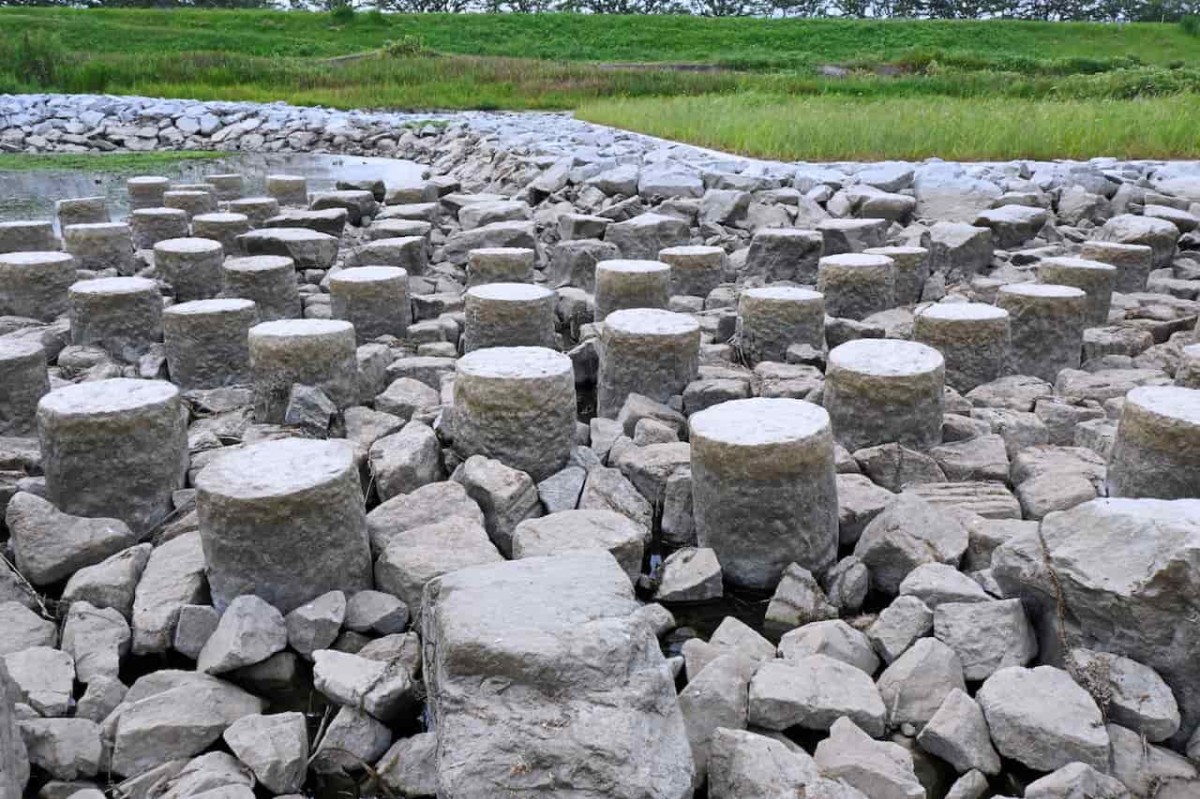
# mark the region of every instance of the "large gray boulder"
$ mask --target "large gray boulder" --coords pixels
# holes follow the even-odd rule
[[[26,749],[21,736],[14,707],[17,698],[15,689],[10,681],[2,659],[0,659],[0,795],[8,799],[15,799],[23,795],[29,776],[29,763]]]
[[[18,492],[8,504],[5,519],[15,550],[17,567],[34,585],[47,585],[71,576],[77,570],[95,564],[137,543],[135,535],[125,523],[118,519],[80,517],[61,512],[45,499],[27,492]]]

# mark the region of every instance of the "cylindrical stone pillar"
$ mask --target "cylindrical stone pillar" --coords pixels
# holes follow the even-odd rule
[[[18,251],[0,255],[0,315],[10,315],[51,321],[68,309],[68,289],[78,280],[75,257],[60,251]]]
[[[251,229],[248,217],[240,213],[209,213],[195,216],[192,220],[192,235],[197,238],[209,239],[219,242],[222,246],[225,253],[231,255],[241,253],[241,248],[237,241],[237,237]]]
[[[556,349],[555,326],[555,307],[557,296],[552,290],[530,284],[516,283],[492,283],[468,289],[465,296],[464,352],[470,352],[485,348],[508,347],[534,347]]]
[[[231,385],[249,385],[251,381],[248,332],[258,322],[255,304],[250,300],[235,298],[223,298],[186,302],[166,308],[163,314],[164,339],[169,373],[172,381],[184,389],[208,389]]]
[[[301,314],[301,301],[299,295],[294,262],[290,257],[267,255],[227,259],[223,265],[224,283],[223,296],[248,299],[255,302],[259,320],[264,322],[285,319],[299,318]]]
[[[259,228],[270,218],[279,214],[280,208],[279,201],[272,197],[253,197],[236,199],[229,202],[227,207],[230,212],[245,215],[251,228]]]
[[[366,266],[342,270],[329,276],[329,287],[333,317],[351,322],[354,326],[358,341],[363,342],[387,335],[403,338],[411,321],[411,309],[408,291],[409,278],[406,270],[398,267],[378,266]]]
[[[962,394],[978,386],[996,379],[1006,374],[1010,345],[1010,323],[1008,311],[983,303],[936,303],[921,310],[915,315],[913,339],[937,349],[945,359],[945,382]]]
[[[826,312],[833,317],[861,320],[875,313],[895,307],[894,279],[894,268],[892,259],[886,256],[861,253],[846,253],[822,257],[818,265],[818,290],[825,295]]]
[[[1182,348],[1179,362],[1176,369],[1174,380],[1175,385],[1195,389],[1200,389],[1200,342]]]
[[[189,219],[197,215],[214,212],[218,209],[215,197],[208,191],[173,189],[163,193],[162,203],[164,207],[180,209],[186,212]]]
[[[895,301],[897,305],[911,305],[919,302],[926,282],[929,277],[931,264],[929,249],[917,246],[886,246],[865,249],[863,254],[880,255],[891,258],[893,262],[894,287]]]
[[[205,181],[213,186],[217,199],[221,201],[229,201],[241,198],[244,192],[244,177],[240,174],[229,173],[225,174],[215,174],[206,176]]]
[[[46,354],[39,343],[29,340],[0,338],[0,437],[14,436],[23,437],[36,433],[36,414],[39,399],[50,391]]]
[[[1145,291],[1149,274],[1154,268],[1154,251],[1149,245],[1098,241],[1085,241],[1080,248],[1079,257],[1090,260],[1109,264],[1117,268],[1114,290],[1123,293],[1135,293]]]
[[[576,419],[576,399],[573,368],[570,357],[543,347],[498,347],[473,351],[456,362],[452,430],[455,449],[464,459],[478,453],[499,460],[509,466],[528,473],[537,482],[563,469],[573,444]]]
[[[74,225],[107,223],[111,222],[107,205],[107,199],[103,196],[93,196],[89,197],[58,200],[55,205],[56,215],[61,229]]]
[[[37,413],[42,462],[46,480],[46,498],[60,510],[77,516],[119,518],[140,534],[148,531],[172,512],[172,493],[183,487],[188,462],[186,416],[177,387],[165,381],[118,378],[74,384],[52,391],[41,399]]]
[[[62,248],[54,232],[53,223],[48,221],[14,221],[4,222],[0,221],[0,254],[15,252],[40,251],[56,251]]]
[[[835,562],[838,542],[838,505],[833,441],[829,415],[823,408],[801,400],[756,398],[724,402],[695,414],[689,420],[690,431],[693,508],[698,545],[715,550],[725,579],[736,586],[770,590],[776,586],[788,564],[794,563],[819,574]]]
[[[1046,284],[1069,286],[1083,290],[1087,296],[1085,315],[1085,327],[1106,326],[1118,269],[1108,264],[1081,258],[1063,257],[1049,257],[1041,260],[1037,267],[1039,281]]]
[[[913,449],[927,449],[941,443],[945,362],[939,351],[918,342],[888,339],[858,339],[838,346],[829,352],[823,402],[831,417],[834,436],[849,451],[894,442]]]
[[[372,587],[372,568],[363,497],[352,445],[344,441],[289,438],[256,444],[221,455],[196,476],[196,507],[213,603],[220,611],[241,594],[254,594],[286,613],[329,591],[340,590],[349,595]]]
[[[185,302],[217,296],[222,291],[224,253],[222,245],[218,242],[207,238],[177,238],[159,242],[154,247],[156,273],[159,278],[170,285],[176,301]]]
[[[308,206],[308,198],[307,181],[303,176],[287,175],[268,175],[265,179],[266,193],[278,201],[280,205],[303,206]]]
[[[69,287],[71,343],[103,348],[116,358],[128,362],[136,362],[153,344],[162,340],[162,299],[157,284],[151,280],[134,277],[119,277],[79,281]]]
[[[1126,395],[1107,469],[1108,495],[1114,497],[1173,499],[1200,498],[1200,390],[1174,386],[1145,386],[1133,389]]]
[[[795,287],[779,286],[769,286],[744,290],[739,297],[738,316],[740,335],[739,340],[743,356],[752,364],[767,361],[786,362],[787,348],[793,344],[807,344],[819,351],[824,350],[824,296],[818,292]]]
[[[317,387],[341,410],[357,403],[357,376],[356,343],[353,325],[343,320],[287,319],[258,324],[249,330],[248,338],[255,399],[255,414],[257,422],[278,424],[283,421],[292,386],[298,384]]]
[[[129,178],[126,182],[130,210],[148,208],[163,207],[163,195],[170,187],[170,181],[167,177],[153,176],[137,176]]]
[[[699,324],[693,317],[659,309],[636,308],[615,311],[606,319],[602,333],[598,385],[598,416],[615,419],[630,393],[637,393],[665,403],[672,395],[681,394],[688,383],[695,379],[698,370],[700,335]]]
[[[95,223],[67,226],[63,231],[65,249],[76,258],[79,268],[96,271],[114,268],[120,275],[131,275],[137,270],[131,231],[126,223]]]
[[[618,260],[597,261],[595,272],[595,321],[600,322],[615,311],[637,308],[665,309],[669,306],[671,275],[671,269],[669,265],[660,261],[640,260]]]
[[[533,283],[534,271],[536,254],[534,250],[527,248],[502,247],[474,249],[468,252],[467,267],[467,288],[490,283]]]
[[[1084,291],[1075,287],[1046,284],[1019,283],[1002,286],[997,295],[996,305],[1010,313],[1011,344],[1011,370],[1017,374],[1031,376],[1053,383],[1061,370],[1080,366],[1087,297]]]
[[[684,245],[664,249],[659,252],[658,259],[662,262],[668,264],[671,270],[670,294],[705,297],[723,281],[727,259],[725,251],[721,247],[702,245]]]
[[[138,249],[152,249],[156,243],[169,239],[187,238],[189,234],[188,216],[184,210],[161,207],[147,207],[132,210],[127,220],[130,226],[134,246]]]

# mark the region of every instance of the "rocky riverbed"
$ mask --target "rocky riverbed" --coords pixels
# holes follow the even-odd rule
[[[0,97],[0,146],[18,151],[204,148],[273,153],[317,151],[410,159],[421,166],[398,174],[345,174],[328,189],[300,174],[207,174],[186,184],[142,176],[125,184],[123,223],[106,197],[60,197],[55,216],[0,222],[0,796],[76,799],[360,795],[904,799],[1196,798],[1200,779],[1200,165],[1152,162],[784,164],[737,158],[548,115],[457,114],[433,117],[130,98]]]

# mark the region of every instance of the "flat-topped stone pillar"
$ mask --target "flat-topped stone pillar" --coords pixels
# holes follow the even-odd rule
[[[128,196],[129,206],[131,210],[146,208],[163,207],[163,196],[170,188],[170,181],[167,177],[155,176],[135,176],[126,180],[126,188]]]
[[[111,221],[107,205],[107,199],[103,196],[91,196],[93,197],[74,198],[59,200],[55,202],[55,211],[61,230],[71,225],[84,224],[107,223]]]
[[[162,321],[163,301],[157,285],[153,280],[135,277],[114,277],[75,282],[69,289],[71,338],[73,344],[100,347],[118,359],[132,363],[149,350],[152,345],[162,340]]]
[[[294,261],[286,256],[265,255],[227,259],[223,264],[224,282],[223,296],[249,299],[256,303],[259,320],[264,322],[285,319],[300,318],[302,309],[297,282]]]
[[[576,397],[572,362],[568,356],[546,348],[521,346],[481,349],[467,354],[456,362],[452,431],[455,451],[465,458],[478,454],[499,460],[511,467],[528,473],[539,482],[560,470],[566,464],[573,443],[576,418]]]
[[[174,298],[179,302],[215,297],[222,291],[223,277],[224,248],[219,242],[206,238],[178,238],[165,240],[154,245],[155,265],[158,278],[170,285]]]
[[[27,251],[55,251],[62,248],[55,234],[52,222],[38,220],[36,221],[16,221],[0,222],[0,254]]]
[[[39,399],[50,391],[46,354],[41,345],[31,340],[0,338],[0,437],[18,436],[22,437],[37,434],[36,413]]]
[[[945,362],[938,350],[917,342],[888,339],[859,339],[838,346],[829,352],[823,402],[830,415],[835,439],[849,451],[894,442],[913,449],[927,449],[941,443]]]
[[[174,188],[163,193],[162,202],[164,207],[174,208],[185,211],[190,219],[197,215],[217,212],[217,202],[215,197],[211,192],[202,190]]]
[[[266,175],[265,182],[266,193],[277,200],[281,206],[307,206],[309,201],[306,177],[301,176],[277,174],[275,175]]]
[[[1176,386],[1144,386],[1132,389],[1125,398],[1107,471],[1108,495],[1114,497],[1173,499],[1200,498],[1200,390]]]
[[[667,308],[670,300],[671,266],[660,261],[638,260],[606,260],[597,262],[595,274],[595,321],[600,322],[615,311],[636,308]]]
[[[1052,257],[1042,259],[1037,266],[1039,281],[1046,284],[1070,286],[1083,290],[1087,296],[1085,308],[1085,327],[1107,326],[1112,297],[1118,272],[1117,267],[1104,263],[1075,257]]]
[[[127,218],[134,246],[138,249],[152,249],[156,243],[169,239],[187,238],[189,234],[188,214],[183,210],[163,207],[146,207],[133,210]]]
[[[1176,369],[1174,380],[1175,385],[1195,389],[1200,389],[1200,342],[1183,347],[1180,354],[1180,359]]]
[[[914,319],[913,339],[937,349],[945,359],[945,382],[962,394],[982,384],[990,382],[1006,374],[1010,345],[1010,322],[1008,312],[1001,308],[983,303],[937,303],[918,311]]]
[[[670,294],[707,297],[710,292],[723,282],[727,258],[725,251],[721,247],[702,245],[682,245],[661,250],[658,255],[658,260],[669,265],[671,270]]]
[[[884,246],[889,222],[884,219],[858,218],[834,218],[820,220],[815,227],[821,233],[823,241],[822,254],[828,256],[849,253],[860,253],[867,249]]]
[[[1010,313],[1011,344],[1011,370],[1017,374],[1037,377],[1053,384],[1060,370],[1078,368],[1081,361],[1083,334],[1086,324],[1086,293],[1079,288],[1049,284],[1018,283],[1002,286],[997,295],[996,305]]]
[[[68,309],[68,289],[78,280],[75,257],[60,251],[19,251],[0,254],[0,316],[9,315],[51,321]]]
[[[340,410],[357,403],[357,375],[356,342],[353,324],[343,320],[287,319],[258,324],[249,330],[248,338],[255,399],[255,416],[259,423],[282,424],[293,384],[319,387]]]
[[[894,268],[892,259],[886,256],[861,253],[847,253],[822,257],[818,265],[818,289],[825,297],[826,311],[830,316],[860,320],[874,313],[890,309],[895,306],[894,281]]]
[[[354,326],[358,341],[364,342],[386,335],[404,338],[411,320],[411,309],[409,297],[409,276],[404,268],[384,266],[366,266],[346,269],[330,275],[329,284],[333,317],[351,322]]]
[[[277,199],[267,196],[257,197],[241,198],[230,201],[227,206],[228,211],[246,216],[251,228],[257,228],[263,226],[267,220],[280,213],[280,205]]]
[[[497,247],[470,250],[467,255],[467,288],[492,283],[533,283],[536,254],[533,249],[513,247]]]
[[[793,344],[806,344],[821,352],[825,347],[824,331],[825,311],[823,295],[819,292],[795,287],[779,286],[746,289],[740,294],[738,307],[739,339],[743,356],[752,364],[767,361],[785,362],[787,349]]]
[[[177,387],[165,381],[118,378],[80,383],[60,388],[42,396],[37,413],[42,462],[46,480],[46,498],[61,510],[72,515],[122,519],[137,533],[147,532],[171,513],[173,492],[183,487],[188,462],[186,416]]]
[[[119,275],[132,275],[137,270],[131,231],[126,223],[110,223],[74,224],[63,229],[64,248],[76,258],[79,268],[96,271],[114,268]]]
[[[196,478],[196,500],[200,534],[214,606],[221,610],[241,594],[254,594],[286,613],[329,591],[340,590],[348,595],[373,587],[372,568],[363,497],[352,445],[343,440],[320,440],[289,438],[256,444],[224,454],[202,469]]]
[[[237,237],[250,231],[251,227],[248,217],[240,213],[218,212],[198,215],[192,218],[192,236],[198,238],[210,239],[220,243],[226,254],[235,255],[240,253],[240,248]]]
[[[735,585],[758,589],[774,589],[788,564],[796,563],[815,573],[822,572],[836,560],[838,540],[838,508],[833,441],[829,415],[823,408],[801,400],[754,398],[724,402],[695,414],[689,419],[695,524],[698,544],[715,550],[725,579]]]
[[[231,201],[242,197],[244,192],[244,177],[240,174],[230,173],[206,175],[205,181],[213,186],[218,201]]]
[[[206,389],[232,385],[249,385],[251,381],[248,332],[258,322],[254,301],[237,298],[221,298],[185,302],[166,308],[163,313],[163,328],[169,375],[172,381],[184,389]]]
[[[548,288],[522,283],[491,283],[469,288],[465,295],[464,352],[471,352],[480,349],[498,347],[535,347],[556,348],[555,325],[555,304],[558,296]]]
[[[1085,241],[1080,245],[1079,258],[1108,264],[1116,267],[1117,271],[1113,290],[1123,293],[1135,293],[1145,291],[1149,275],[1154,267],[1154,250],[1149,245],[1100,241]]]
[[[911,305],[919,302],[926,282],[931,273],[931,257],[928,248],[916,246],[884,246],[865,249],[864,254],[885,256],[893,260],[894,289],[895,301],[897,305]]]
[[[665,403],[672,395],[681,394],[688,383],[696,378],[699,361],[700,326],[693,317],[659,309],[636,308],[613,312],[605,321],[601,337],[601,348],[598,384],[598,416],[615,419],[630,393],[637,393]]]

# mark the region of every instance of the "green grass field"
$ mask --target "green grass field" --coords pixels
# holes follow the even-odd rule
[[[1200,97],[1200,38],[1173,24],[717,19],[676,16],[518,15],[357,15],[342,21],[329,14],[258,11],[0,8],[0,91],[97,92],[393,109],[570,109],[589,119],[738,152],[781,158],[953,157],[972,158],[1099,155],[1175,157],[1200,155]],[[828,64],[849,69],[844,77],[822,77],[817,69]]]

